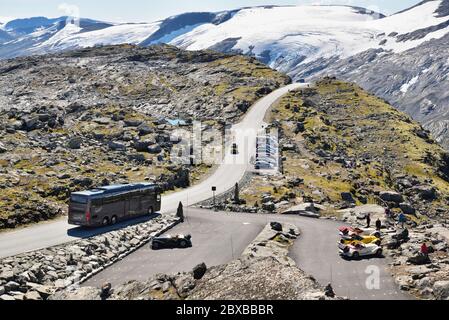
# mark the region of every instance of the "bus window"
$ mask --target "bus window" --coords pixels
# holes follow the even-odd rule
[[[102,206],[103,204],[103,200],[101,199],[96,199],[92,200],[92,205],[95,206]]]
[[[70,201],[73,203],[83,204],[87,204],[88,202],[88,198],[87,196],[77,195],[72,195]]]

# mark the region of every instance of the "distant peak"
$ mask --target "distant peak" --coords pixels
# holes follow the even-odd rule
[[[426,4],[426,3],[433,2],[440,2],[439,6],[435,12],[436,15],[437,13],[437,17],[442,17],[449,16],[449,0],[424,0],[413,6],[401,11],[400,11],[395,14],[400,14],[416,8]]]

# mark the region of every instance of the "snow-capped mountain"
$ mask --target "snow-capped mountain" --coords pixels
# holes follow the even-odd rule
[[[205,24],[218,25],[232,18],[233,14],[239,10],[214,13],[188,13],[170,17],[164,20],[151,23],[136,23],[114,24],[87,19],[81,19],[78,24],[65,17],[51,19],[40,17],[14,20],[0,26],[0,59],[37,54],[42,54],[66,50],[104,45],[125,44],[148,45],[160,43],[170,43],[175,38],[189,32],[197,27]]]
[[[111,24],[82,18],[79,25],[67,23],[67,17],[49,19],[41,17],[13,20],[2,26],[3,43],[0,58],[94,46],[127,43],[146,45],[166,43],[190,50],[212,49],[253,55],[271,66],[293,74],[297,68],[319,59],[334,57],[344,58],[374,48],[380,48],[400,52],[417,46],[427,40],[442,37],[448,30],[446,15],[435,15],[441,5],[449,1],[434,0],[424,2],[417,6],[390,17],[358,7],[342,6],[273,6],[253,7],[215,13],[187,13],[152,23],[128,24]],[[29,44],[17,50],[17,43],[25,43]],[[8,36],[15,40],[7,41]]]
[[[19,56],[29,55],[38,53],[41,54],[47,53],[46,49],[40,50],[39,48],[48,41],[51,43],[56,43],[58,39],[65,39],[68,30],[73,30],[75,25],[72,19],[65,17],[50,19],[43,17],[35,17],[33,18],[12,20],[0,27],[0,58],[11,58]],[[76,32],[81,33],[85,32],[90,33],[107,28],[112,27],[112,24],[89,19],[79,19]]]
[[[214,13],[186,13],[151,23],[123,24],[106,23],[82,18],[79,25],[67,22],[67,16],[55,19],[35,18],[10,21],[0,27],[0,59],[25,55],[49,53],[65,50],[103,45],[130,43],[144,46],[161,43],[166,43],[190,50],[211,49],[224,52],[235,52],[253,56],[272,67],[287,73],[295,79],[310,78],[324,74],[330,74],[356,81],[366,88],[387,99],[398,107],[420,120],[433,131],[436,137],[449,146],[449,139],[445,142],[443,135],[449,129],[449,125],[435,124],[442,119],[446,121],[445,113],[449,103],[449,99],[444,93],[449,83],[447,78],[449,23],[449,0],[426,0],[413,7],[388,17],[362,8],[347,6],[272,6],[252,7]]]

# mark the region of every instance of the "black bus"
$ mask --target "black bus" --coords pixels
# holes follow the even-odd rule
[[[72,193],[70,198],[69,209],[69,224],[88,227],[95,227],[116,224],[117,222],[149,214],[153,214],[161,209],[161,190],[156,184],[140,183],[139,184],[117,185],[107,186],[85,191]]]

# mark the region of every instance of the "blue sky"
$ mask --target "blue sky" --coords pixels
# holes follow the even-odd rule
[[[269,4],[284,5],[288,4],[292,5],[312,3],[317,4],[343,4],[360,6],[378,10],[386,14],[390,14],[409,7],[419,2],[420,0],[311,0],[165,0],[159,1],[139,0],[115,1],[107,0],[59,0],[0,0],[0,21],[12,18],[36,16],[40,16],[55,17],[63,15],[68,8],[79,8],[80,16],[85,17],[109,21],[124,22],[129,22],[154,21],[172,15],[184,12],[199,11],[216,11],[241,7],[246,6],[265,5]]]

